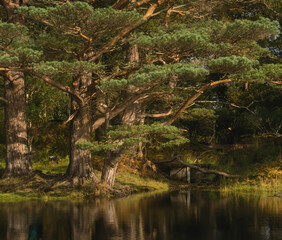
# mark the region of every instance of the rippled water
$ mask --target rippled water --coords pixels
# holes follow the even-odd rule
[[[170,239],[179,240],[183,239],[202,240],[213,240],[217,239],[232,240],[282,240],[282,199],[277,197],[258,197],[222,195],[215,192],[184,192],[182,193],[172,193],[131,196],[127,198],[109,201],[99,200],[85,203],[57,202],[40,202],[6,203],[0,203],[0,239],[27,240],[43,239],[48,240],[90,240],[125,239],[134,240],[157,239],[166,240]]]

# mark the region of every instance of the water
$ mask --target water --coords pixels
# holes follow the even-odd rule
[[[274,197],[259,197],[222,195],[215,192],[184,192],[180,193],[150,194],[142,196],[138,195],[112,201],[98,200],[86,203],[55,202],[0,203],[0,239],[15,240],[33,240],[37,239],[52,240],[105,240],[109,239],[116,240],[120,239],[137,240],[149,239],[174,240],[213,240],[217,239],[232,240],[282,240],[282,198]]]

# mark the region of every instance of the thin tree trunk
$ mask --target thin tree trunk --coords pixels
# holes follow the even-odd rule
[[[142,105],[140,101],[135,101],[134,103],[127,108],[125,110],[122,117],[122,123],[129,126],[136,125],[140,124],[140,125],[144,124],[144,116],[142,116]],[[139,61],[139,53],[137,45],[133,45],[128,48],[127,53],[127,61],[130,63],[138,63]],[[129,154],[132,156],[136,156],[141,159],[143,156],[142,148],[142,144],[140,141],[140,143],[136,145],[131,147]],[[129,85],[127,91],[127,96],[134,96],[139,90],[139,88],[138,88],[133,85]],[[134,2],[136,1],[131,1]]]
[[[108,184],[109,186],[113,187],[115,182],[116,173],[118,165],[118,164],[122,158],[122,149],[120,148],[116,149],[118,150],[114,150],[108,151],[105,158],[103,167],[102,172],[101,181]]]
[[[5,98],[7,102],[5,106],[5,120],[6,142],[6,168],[4,172],[3,177],[12,177],[25,175],[30,174],[32,170],[30,162],[27,158],[28,149],[27,146],[27,128],[25,118],[25,99],[24,78],[24,74],[21,72],[7,72],[5,79]]]
[[[70,128],[70,163],[68,167],[67,173],[67,177],[69,177],[75,185],[82,184],[87,179],[98,183],[98,179],[95,174],[91,162],[91,154],[90,150],[83,150],[77,147],[77,143],[82,141],[86,141],[90,142],[91,138],[91,114],[90,107],[88,103],[81,103],[79,107],[78,103],[72,99],[72,110],[77,112],[74,118],[71,123]],[[79,78],[74,83],[74,87],[81,92],[85,89],[91,84],[92,79],[91,74],[87,74]],[[82,93],[82,98],[84,97]]]
[[[122,150],[121,148],[114,150],[109,150],[106,155],[102,171],[101,181],[107,183],[110,187],[114,186],[115,178],[116,173],[118,165],[122,158]],[[139,102],[137,100],[136,102],[132,104],[132,105],[125,109],[122,119],[122,123],[131,126],[135,124],[137,119],[137,114],[141,112],[140,111],[141,107]],[[138,47],[135,45],[128,47],[127,54],[127,61],[131,63],[140,61],[139,60]],[[134,95],[138,90],[135,86],[131,85],[129,85],[127,91],[127,95]],[[131,150],[136,152],[138,146],[134,146]]]
[[[25,90],[24,79],[24,74],[21,72],[13,71],[9,71],[4,74],[5,85],[4,83],[6,104],[5,107],[5,123],[6,145],[6,167],[4,172],[3,177],[12,177],[26,175],[32,172],[31,164],[27,157],[28,150],[27,141],[27,127],[25,119],[26,115]],[[14,23],[21,23],[22,19],[20,19],[14,12],[16,8],[26,2],[17,0],[13,1],[4,0],[0,0],[0,4],[4,7],[7,15],[7,21]]]

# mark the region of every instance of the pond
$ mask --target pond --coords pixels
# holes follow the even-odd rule
[[[0,239],[15,240],[37,240],[41,239],[48,240],[105,240],[109,239],[148,240],[153,239],[168,240],[172,239],[177,240],[185,239],[202,240],[213,240],[217,239],[232,240],[282,240],[282,198],[276,197],[260,197],[224,195],[217,192],[198,191],[178,192],[131,196],[126,198],[108,201],[104,200],[97,200],[90,202],[47,202],[37,201],[14,203],[0,203]]]

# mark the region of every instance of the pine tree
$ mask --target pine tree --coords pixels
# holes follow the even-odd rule
[[[70,95],[72,99],[73,116],[72,114],[70,163],[67,174],[75,182],[81,182],[85,179],[97,180],[92,168],[90,151],[86,148],[78,148],[77,143],[90,141],[91,129],[95,130],[105,123],[109,125],[111,120],[137,101],[139,101],[147,111],[155,103],[162,112],[170,108],[174,108],[174,116],[165,123],[171,124],[184,112],[187,107],[207,89],[218,84],[230,83],[238,78],[238,73],[247,73],[256,69],[259,64],[258,59],[267,51],[258,45],[257,41],[274,36],[278,33],[277,22],[262,18],[255,21],[248,20],[222,21],[210,18],[213,7],[218,1],[191,1],[183,6],[181,1],[143,1],[139,2],[119,1],[111,7],[106,4],[102,8],[79,1],[74,1],[43,8],[31,6],[18,8],[18,13],[26,19],[30,37],[35,45],[37,50],[43,52],[39,59],[30,61],[27,65],[28,72]],[[117,134],[109,132],[110,139],[105,142],[106,150],[111,150],[121,149],[118,144],[125,146],[148,139],[141,136],[143,131],[146,136],[156,135],[162,139],[169,139],[167,145],[179,144],[185,142],[178,132],[163,123],[150,125],[148,120],[143,128],[139,126],[133,126],[124,133],[123,126],[116,128]],[[99,94],[107,97],[105,104],[105,116],[96,117],[92,115],[90,104]],[[124,48],[129,44],[138,46],[139,52],[139,64],[133,64],[126,62]],[[136,90],[133,96],[125,96],[129,86],[134,86]],[[171,88],[172,79],[177,79],[177,87]],[[185,102],[187,95],[198,89],[196,93]],[[180,103],[184,105],[178,110],[176,106]],[[127,136],[133,132],[133,139]],[[112,178],[108,182],[113,185]],[[164,102],[169,104],[162,107]]]
[[[4,66],[11,66],[10,64],[18,60],[17,58],[26,54],[25,50],[29,51],[23,46],[21,47],[17,47],[20,41],[25,42],[25,37],[21,32],[26,32],[26,28],[20,26],[23,22],[20,16],[15,13],[15,9],[27,1],[12,1],[1,0],[0,4],[4,7],[6,14],[5,20],[0,24],[1,44],[1,59],[0,61],[3,68],[0,72],[4,79],[5,99],[5,124],[6,146],[6,168],[3,177],[9,177],[22,176],[32,173],[31,164],[27,156],[28,150],[27,133],[27,129],[25,115],[26,115],[24,73],[20,70],[14,70],[6,71]],[[14,46],[18,49],[13,49]]]

